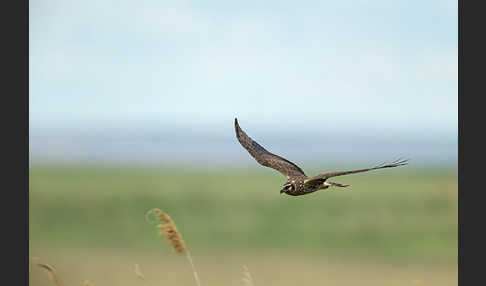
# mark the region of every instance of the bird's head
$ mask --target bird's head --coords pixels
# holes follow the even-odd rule
[[[280,190],[280,194],[285,193],[289,192],[287,191],[291,191],[295,188],[294,187],[292,183],[288,183],[284,184],[282,189]]]

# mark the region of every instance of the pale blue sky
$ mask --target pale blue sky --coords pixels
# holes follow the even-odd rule
[[[94,0],[74,1],[30,0],[30,132],[64,129],[114,128],[119,130],[168,126],[196,126],[215,133],[227,132],[235,115],[250,128],[279,128],[284,131],[286,126],[329,129],[366,133],[434,134],[457,138],[457,45],[457,1],[191,1],[108,1]]]

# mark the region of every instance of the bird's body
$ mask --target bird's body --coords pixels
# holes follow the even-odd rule
[[[321,182],[314,184],[306,184],[307,177],[299,177],[288,181],[283,185],[284,189],[286,190],[281,193],[285,193],[292,196],[296,196],[308,194],[316,191],[326,189],[332,186],[344,187],[349,186],[341,184],[332,182],[328,182],[324,180]],[[288,184],[288,189],[285,188]]]
[[[283,193],[285,193],[289,195],[294,196],[302,195],[314,192],[320,189],[324,189],[329,187],[322,184],[314,186],[305,186],[304,182],[307,177],[303,176],[304,177],[299,177],[289,180],[283,185],[284,189]]]
[[[354,170],[324,173],[311,177],[306,176],[303,170],[295,164],[282,157],[271,153],[249,137],[240,127],[236,118],[235,119],[235,130],[237,139],[240,143],[258,163],[264,166],[272,168],[286,176],[287,180],[280,192],[293,196],[305,195],[319,190],[326,189],[332,186],[341,187],[346,187],[349,185],[345,185],[328,181],[326,180],[331,177],[355,173],[364,172],[377,169],[388,168],[400,166],[407,164],[407,160],[397,160],[389,164],[382,164],[371,168]]]

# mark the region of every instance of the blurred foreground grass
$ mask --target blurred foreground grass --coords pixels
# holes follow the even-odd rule
[[[457,269],[457,175],[456,171],[417,171],[402,169],[385,170],[335,178],[336,182],[351,184],[348,188],[323,191],[300,197],[280,195],[279,190],[284,181],[283,176],[271,170],[172,171],[168,170],[64,167],[38,167],[30,169],[29,218],[31,256],[39,256],[69,272],[104,263],[99,269],[101,277],[123,261],[122,277],[130,277],[132,262],[155,271],[159,262],[162,270],[178,268],[169,261],[175,255],[144,217],[146,211],[155,207],[163,209],[175,220],[199,267],[203,281],[211,264],[220,271],[224,260],[228,271],[236,271],[235,284],[240,284],[240,269],[235,265],[248,264],[251,272],[253,267],[269,267],[265,273],[282,273],[286,267],[301,269],[302,274],[292,274],[296,279],[313,269],[321,269],[314,276],[333,269],[345,275],[346,268],[357,275],[369,275],[358,272],[369,266],[371,272],[381,273],[370,261],[382,261],[383,270],[400,276],[405,266],[394,268],[389,263],[410,263],[417,266],[415,272],[424,270],[422,263],[439,268],[426,273],[439,273],[437,285],[456,285]],[[264,274],[253,268],[254,275],[265,281]],[[329,262],[330,257],[340,257],[336,265]],[[163,254],[168,260],[160,257],[154,258],[154,252]],[[181,266],[180,271],[189,271],[186,266]],[[296,285],[280,281],[279,285]],[[107,279],[107,283],[122,284]],[[91,279],[87,272],[83,279]],[[409,282],[418,277],[411,275]],[[92,276],[99,275],[90,270]],[[368,285],[386,285],[378,283]]]

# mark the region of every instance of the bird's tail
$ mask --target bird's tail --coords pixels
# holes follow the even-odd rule
[[[326,181],[327,182],[323,183],[329,186],[345,187],[349,186],[350,185],[346,185],[338,183]]]

